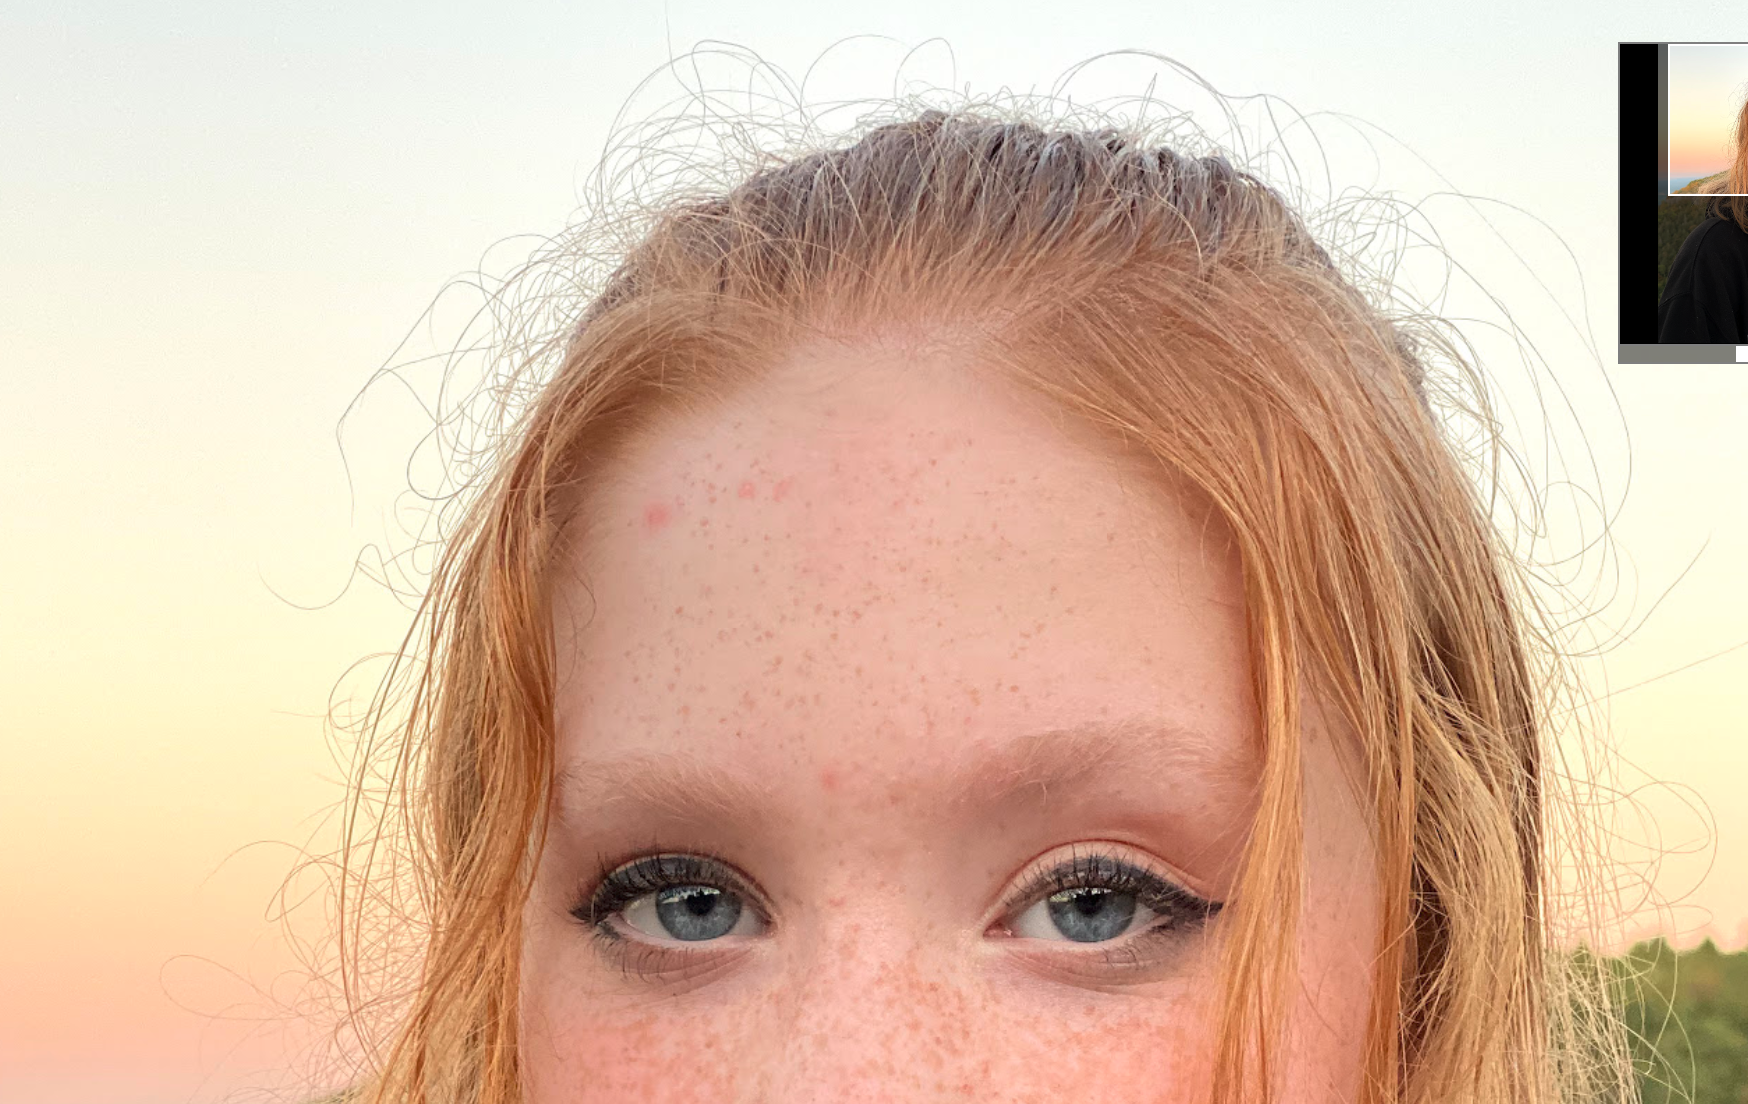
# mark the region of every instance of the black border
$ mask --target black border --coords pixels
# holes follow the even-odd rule
[[[1667,132],[1662,106],[1666,98],[1667,43],[1620,42],[1619,47],[1619,195],[1618,199],[1619,301],[1619,344],[1653,344],[1657,342],[1656,302],[1651,298],[1657,269],[1658,221],[1650,196],[1656,186],[1659,204],[1667,192]]]

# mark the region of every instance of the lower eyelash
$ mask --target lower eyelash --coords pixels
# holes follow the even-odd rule
[[[659,979],[665,983],[683,982],[720,965],[736,953],[732,951],[695,951],[678,947],[647,943],[626,937],[614,931],[604,923],[595,927],[591,936],[595,950],[609,966],[628,978]]]
[[[635,942],[614,931],[606,921],[602,920],[593,926],[592,938],[598,953],[627,976],[646,976],[664,971],[652,958],[667,957],[667,949],[652,945]]]

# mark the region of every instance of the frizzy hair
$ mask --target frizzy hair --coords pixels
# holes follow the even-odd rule
[[[1740,197],[1748,194],[1748,100],[1739,108],[1732,130],[1732,158],[1729,170],[1708,190],[1727,194],[1711,201],[1708,213],[1732,221],[1744,232],[1748,232],[1748,210]]]
[[[704,409],[809,343],[874,341],[953,348],[981,369],[1040,396],[1205,496],[1229,525],[1241,551],[1264,765],[1260,811],[1229,908],[1216,1100],[1265,1097],[1274,1075],[1281,1002],[1295,969],[1289,940],[1299,894],[1301,695],[1321,693],[1359,738],[1383,891],[1363,1100],[1431,1104],[1627,1100],[1631,1074],[1597,980],[1573,973],[1554,933],[1545,680],[1514,564],[1434,415],[1425,363],[1455,354],[1388,318],[1342,273],[1280,193],[1218,156],[1192,156],[1146,143],[1123,127],[1057,127],[983,110],[929,111],[873,126],[852,142],[768,161],[720,194],[675,199],[637,236],[607,280],[593,288],[435,565],[414,638],[425,648],[402,721],[371,723],[372,762],[386,751],[422,924],[418,970],[353,1097],[379,1104],[519,1100],[516,1042],[521,909],[543,837],[553,763],[552,563],[589,485],[631,439],[657,432],[676,411]],[[380,901],[366,860],[342,881],[342,958],[355,980],[369,948],[353,911]]]

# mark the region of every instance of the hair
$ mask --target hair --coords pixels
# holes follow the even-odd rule
[[[1220,156],[1192,156],[1142,142],[1126,128],[1054,127],[978,110],[929,111],[871,127],[853,142],[766,162],[723,192],[669,202],[577,313],[542,382],[442,550],[397,670],[416,640],[426,649],[401,721],[387,728],[380,702],[368,735],[389,754],[423,919],[418,970],[354,1099],[384,1103],[518,1100],[517,1015],[521,910],[544,835],[554,753],[553,555],[589,487],[632,440],[659,432],[677,411],[707,410],[806,342],[890,341],[952,347],[985,372],[1039,395],[1205,496],[1231,528],[1241,555],[1263,756],[1260,809],[1228,910],[1215,1099],[1254,1100],[1274,1082],[1301,862],[1301,693],[1321,692],[1358,735],[1383,893],[1362,1099],[1430,1104],[1628,1100],[1633,1074],[1603,987],[1559,942],[1546,650],[1538,648],[1524,579],[1438,416],[1429,365],[1463,358],[1367,301],[1279,192]],[[349,998],[360,987],[367,948],[351,911],[378,900],[366,878],[342,880],[342,942]],[[351,817],[366,819],[362,770]]]
[[[1709,202],[1707,214],[1733,222],[1744,232],[1748,232],[1748,206],[1733,197],[1748,195],[1748,99],[1738,110],[1732,130],[1732,151],[1730,168],[1705,185],[1702,192],[1718,196]]]

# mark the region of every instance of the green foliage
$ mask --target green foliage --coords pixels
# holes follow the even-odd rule
[[[1660,204],[1658,212],[1658,254],[1657,299],[1661,300],[1668,273],[1677,253],[1689,234],[1704,220],[1709,198],[1694,197],[1665,198]]]
[[[1725,955],[1709,940],[1697,947],[1677,954],[1662,938],[1640,944],[1610,964],[1623,989],[1627,1024],[1633,1035],[1634,1058],[1643,1104],[1748,1104],[1748,948]]]
[[[1723,170],[1710,176],[1696,179],[1677,189],[1672,194],[1678,195],[1689,194],[1700,194],[1706,192],[1707,188],[1715,182],[1722,184],[1728,175],[1729,170]]]

